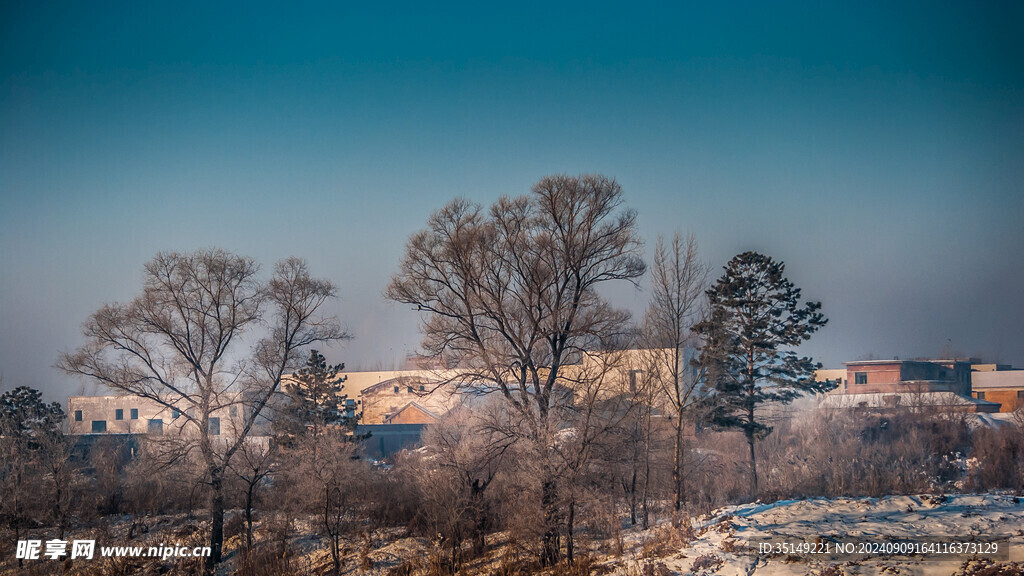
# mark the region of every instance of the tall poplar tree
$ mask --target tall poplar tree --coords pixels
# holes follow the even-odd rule
[[[803,394],[825,392],[831,385],[815,381],[814,371],[821,366],[808,357],[798,356],[794,349],[827,323],[819,302],[800,303],[801,292],[784,275],[784,264],[757,252],[745,252],[734,257],[725,267],[725,272],[707,292],[710,314],[693,328],[702,341],[697,362],[705,370],[713,423],[721,427],[742,429],[748,443],[751,469],[750,488],[752,499],[757,496],[758,482],[755,443],[770,434],[772,429],[757,410],[769,403],[788,404]]]

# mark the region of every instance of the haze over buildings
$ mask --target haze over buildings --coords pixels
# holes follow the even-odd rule
[[[502,194],[521,194],[547,173],[599,172],[619,179],[652,251],[656,235],[693,231],[716,272],[733,254],[753,248],[786,262],[788,275],[809,299],[821,300],[830,322],[803,350],[831,367],[856,358],[972,356],[1024,366],[1024,76],[1020,5],[931,4],[916,6],[798,4],[684,8],[657,4],[517,5],[504,12],[480,5],[303,6],[287,10],[259,2],[241,6],[107,4],[103,5],[5,3],[0,22],[0,387],[35,386],[54,399],[92,390],[52,369],[59,351],[78,347],[80,323],[105,302],[127,300],[139,293],[143,265],[159,251],[217,246],[257,258],[268,272],[276,260],[295,254],[309,259],[312,272],[338,283],[340,298],[334,309],[357,339],[326,354],[353,369],[394,368],[418,346],[417,314],[383,301],[381,294],[410,234],[422,227],[429,213],[456,195],[487,204]],[[611,297],[640,314],[649,294],[623,285]]]

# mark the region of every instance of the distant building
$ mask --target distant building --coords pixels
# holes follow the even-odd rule
[[[70,423],[70,432],[77,435],[86,434],[192,435],[198,432],[196,425],[191,423],[186,416],[191,408],[182,407],[173,409],[149,399],[131,395],[107,395],[103,396],[71,396],[68,401],[68,411]],[[210,434],[216,436],[233,437],[243,424],[243,405],[239,403],[227,406],[212,413],[208,423]]]
[[[953,360],[868,360],[843,363],[846,367],[845,394],[916,392],[951,392],[965,396],[969,395],[971,387],[971,363],[967,361]]]
[[[976,358],[960,359],[908,360],[871,360],[846,362],[845,376],[842,370],[819,370],[816,377],[821,381],[829,380],[838,384],[836,390],[822,401],[822,405],[840,408],[892,409],[909,407],[926,408],[944,411],[982,412],[987,413],[1000,411],[1000,404],[972,394],[972,366],[981,363]]]
[[[972,372],[972,393],[975,399],[997,403],[1001,405],[999,412],[1012,412],[1024,407],[1024,370],[1013,370],[1008,367],[998,370],[985,370]]]
[[[435,422],[438,418],[460,403],[459,395],[448,386],[442,386],[442,382],[418,376],[401,376],[386,380],[363,389],[360,394],[362,411],[361,424],[377,424],[398,423],[399,419],[408,424],[427,424]]]

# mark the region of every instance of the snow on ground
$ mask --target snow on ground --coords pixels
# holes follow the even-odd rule
[[[850,498],[783,501],[767,504],[756,503],[722,508],[695,526],[697,538],[674,554],[658,559],[642,559],[638,547],[612,573],[624,576],[636,574],[701,574],[782,576],[816,574],[842,575],[897,574],[904,576],[946,576],[961,573],[967,557],[856,555],[826,558],[808,553],[759,553],[759,541],[818,544],[840,542],[865,543],[912,539],[924,543],[977,541],[986,542],[998,541],[1009,552],[1000,560],[986,560],[981,563],[1002,562],[1006,571],[999,574],[1024,574],[1024,564],[1012,565],[1008,561],[1024,562],[1024,500],[1005,494],[918,496],[893,496],[881,498]]]

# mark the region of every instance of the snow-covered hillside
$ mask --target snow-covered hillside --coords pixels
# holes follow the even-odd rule
[[[1024,572],[1024,500],[1010,495],[901,496],[866,498],[818,499],[734,506],[721,509],[699,526],[694,541],[663,558],[644,558],[638,546],[634,557],[617,564],[613,573],[618,575],[649,574],[660,576],[680,574],[762,575],[767,576],[825,574],[829,576],[883,574],[934,576],[960,574],[1018,575]],[[881,554],[854,554],[826,557],[806,549],[787,549],[783,544],[807,543],[819,553],[828,544],[839,542],[860,543],[882,543],[894,540],[911,540],[940,549],[945,542],[999,542],[1001,557],[980,559],[971,563],[969,555],[953,556],[935,553],[915,556],[889,556]],[[775,544],[773,551],[760,553],[762,541]]]

